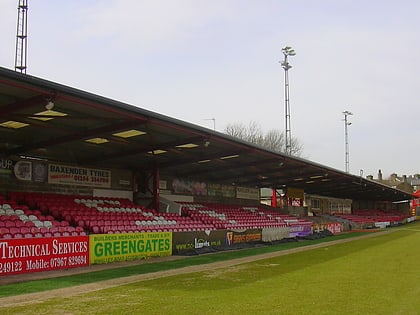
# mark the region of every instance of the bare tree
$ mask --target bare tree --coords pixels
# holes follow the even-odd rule
[[[225,129],[225,133],[236,138],[253,143],[260,146],[276,152],[284,152],[285,146],[285,141],[284,132],[276,129],[272,129],[264,134],[259,124],[255,121],[251,121],[248,126],[240,123],[228,124]],[[303,150],[303,145],[299,143],[298,139],[292,137],[291,146],[291,155],[301,157]]]
[[[264,142],[262,146],[267,148],[273,151],[279,152],[283,152],[284,150],[285,141],[284,137],[284,133],[278,130],[272,129],[267,132],[264,137]]]
[[[293,137],[291,139],[291,155],[299,157],[302,157],[303,149],[303,144],[301,144],[297,138]]]

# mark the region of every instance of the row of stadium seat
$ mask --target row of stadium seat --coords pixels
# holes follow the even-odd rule
[[[50,216],[62,223],[65,222],[69,225],[82,228],[88,233],[104,233],[150,231],[183,231],[212,230],[216,228],[212,225],[194,221],[188,217],[182,217],[178,214],[170,213],[158,213],[154,210],[145,208],[137,205],[126,199],[88,198],[81,196],[65,196],[54,194],[30,193],[21,192],[10,194],[16,198],[16,202],[26,203],[30,206],[38,207],[42,215]],[[111,205],[105,209],[104,205]]]
[[[294,224],[311,225],[313,222],[286,215],[282,215],[274,211],[267,210],[261,207],[237,206],[232,206],[221,204],[202,203],[180,202],[183,213],[193,218],[193,219],[212,224],[217,228],[222,229],[238,229],[267,228],[271,228],[275,227],[280,228]]]
[[[78,236],[87,235],[83,228],[67,226],[65,227],[39,228],[35,227],[19,227],[21,228],[15,227],[0,227],[0,238],[8,239],[13,238],[30,238],[34,237],[71,236]]]
[[[41,193],[11,192],[8,200],[0,194],[0,228],[18,228],[38,228],[28,233],[26,229],[22,231],[12,230],[13,234],[31,235],[57,235],[100,233],[124,233],[148,231],[194,231],[224,229],[281,228],[285,226],[310,225],[311,221],[280,213],[276,211],[257,206],[245,206],[208,203],[180,202],[182,215],[170,213],[159,213],[154,210],[137,205],[127,199],[121,198],[96,198],[73,195],[63,195],[48,193]],[[401,219],[401,215],[397,213],[385,213],[377,209],[351,215],[341,215],[341,219],[355,222],[370,223],[380,222],[385,219],[394,220]],[[45,231],[40,229],[57,227],[69,227],[69,230],[58,230]],[[3,234],[9,234],[3,229]]]

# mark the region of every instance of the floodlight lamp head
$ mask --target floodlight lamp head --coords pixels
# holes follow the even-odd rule
[[[289,46],[285,46],[287,47],[282,48],[282,51],[285,56],[295,56],[296,54],[296,53],[293,48]]]
[[[54,103],[53,101],[49,100],[45,106],[45,107],[47,110],[51,110],[53,109],[55,104]]]
[[[346,115],[353,115],[353,113],[349,111],[345,110],[347,111],[343,111],[343,114]]]

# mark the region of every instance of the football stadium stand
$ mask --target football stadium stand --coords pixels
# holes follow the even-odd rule
[[[45,237],[72,236],[92,234],[106,234],[144,232],[161,232],[169,231],[173,232],[214,230],[219,229],[247,229],[292,227],[298,225],[312,225],[312,221],[283,214],[257,206],[244,206],[204,203],[181,202],[181,213],[161,213],[135,204],[127,199],[119,198],[92,197],[73,195],[65,195],[49,193],[19,192],[8,192],[8,200],[1,194],[0,205],[0,237],[5,238]]]

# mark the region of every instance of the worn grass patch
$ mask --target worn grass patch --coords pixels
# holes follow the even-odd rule
[[[259,247],[235,251],[230,251],[186,258],[177,260],[153,263],[142,264],[126,267],[97,271],[83,274],[31,281],[0,286],[0,297],[45,291],[108,280],[124,277],[174,269],[190,266],[198,265],[228,260],[261,254],[301,247],[309,245],[356,237],[365,234],[364,232],[356,233],[343,234],[316,240],[301,241],[297,242],[283,243],[276,245]]]

